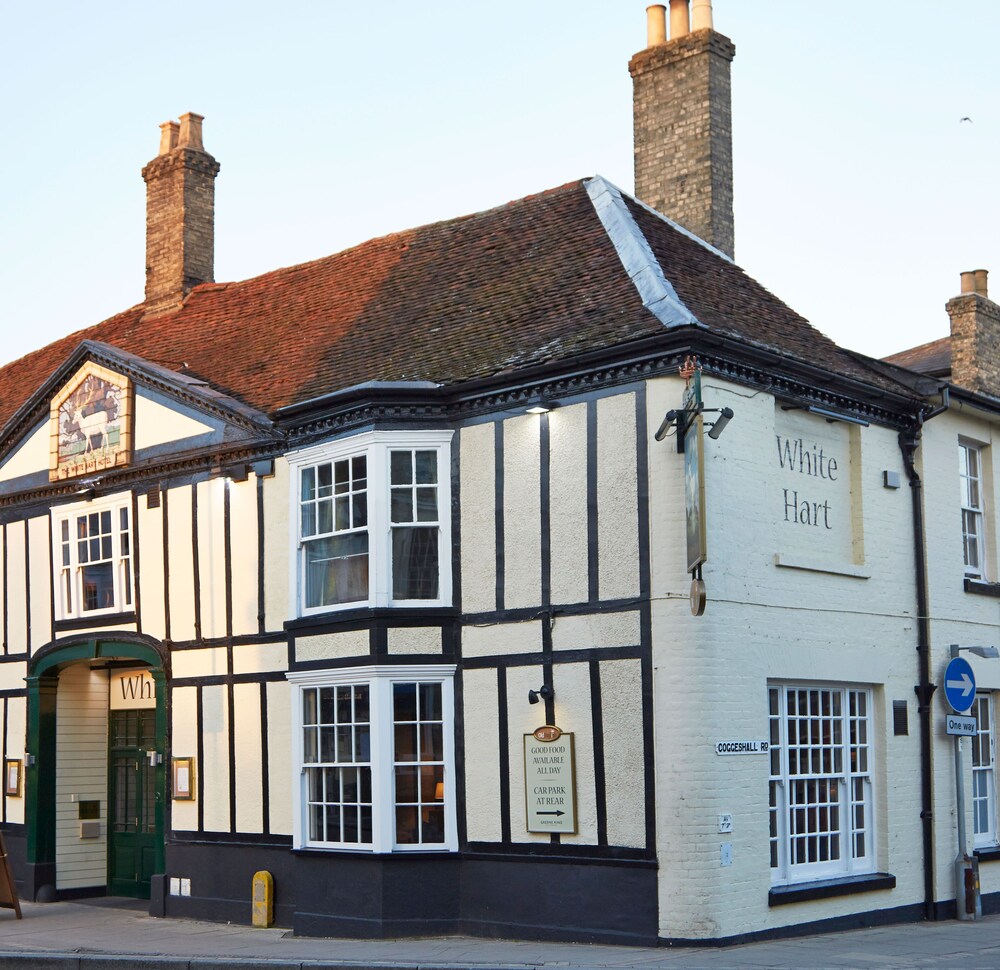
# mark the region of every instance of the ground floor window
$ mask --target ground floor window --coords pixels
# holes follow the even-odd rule
[[[871,871],[874,867],[872,791],[871,692],[866,689],[827,686],[769,685],[770,765],[770,861],[773,883],[781,884]]]
[[[453,666],[405,666],[293,672],[288,677],[297,687],[295,734],[299,744],[296,762],[296,844],[303,847],[375,851],[456,850],[457,840],[454,800],[454,731]]]
[[[991,693],[977,693],[972,711],[976,718],[976,734],[972,740],[974,843],[977,848],[997,845],[996,808],[996,789],[993,697]]]

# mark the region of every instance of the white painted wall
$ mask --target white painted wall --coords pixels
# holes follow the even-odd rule
[[[600,599],[634,598],[639,592],[638,524],[635,395],[630,393],[598,399],[597,406],[598,587]]]
[[[196,800],[171,800],[171,828],[180,831],[192,831],[198,829],[198,810],[197,793],[198,779],[205,766],[198,763],[197,755],[198,751],[197,738],[198,725],[197,714],[197,687],[175,687],[171,693],[171,753],[174,758],[193,758],[195,775],[194,779]]]
[[[274,477],[264,478],[264,524],[265,602],[266,628],[270,630],[281,629],[284,621],[294,615],[295,609],[289,597],[289,551],[291,547],[291,525],[289,521],[289,471],[287,462],[281,457],[274,461]]]
[[[41,472],[49,472],[49,452],[50,444],[49,419],[46,418],[34,428],[8,457],[0,467],[0,483],[26,475]]]
[[[135,433],[135,449],[139,450],[181,440],[211,431],[211,426],[157,402],[147,396],[137,387],[134,399],[135,417],[134,421]]]
[[[254,683],[233,685],[233,728],[235,744],[235,775],[236,831],[246,833],[259,833],[263,831],[263,793],[262,782],[261,685]]]
[[[137,504],[138,509],[135,526],[140,560],[139,581],[140,619],[144,633],[159,640],[166,636],[165,617],[166,594],[164,572],[164,538],[162,506],[149,510],[145,496],[140,495]]]
[[[7,719],[7,726],[4,750],[6,757],[22,760],[22,772],[24,768],[23,762],[26,746],[26,697],[11,697],[5,699]],[[22,774],[22,793],[20,797],[5,796],[6,811],[4,821],[17,824],[24,823],[25,816],[24,775]]]
[[[523,415],[503,421],[504,517],[504,605],[507,610],[538,605],[541,601],[541,549],[540,545],[541,517],[539,484],[540,464],[539,415]]]
[[[293,835],[292,807],[292,770],[290,752],[294,749],[291,731],[291,685],[286,681],[275,681],[266,683],[269,810],[270,830],[272,834]]]
[[[468,613],[489,612],[496,609],[495,449],[494,444],[495,431],[492,422],[463,428],[460,433],[461,539],[461,582],[463,610]]]
[[[26,573],[26,530],[24,522],[10,522],[3,528],[6,539],[7,569],[7,597],[4,605],[7,611],[7,647],[9,653],[27,653],[29,649],[28,641],[27,620],[28,615]]]
[[[169,555],[169,580],[170,634],[173,641],[194,640],[195,634],[193,554],[192,549],[192,490],[189,485],[169,489],[167,493],[167,536]]]
[[[206,639],[224,638],[227,634],[226,613],[226,571],[224,503],[227,484],[225,479],[220,478],[197,483],[198,525],[198,540],[201,634]]]
[[[104,886],[107,881],[108,772],[108,677],[106,671],[91,669],[87,664],[75,664],[60,672],[56,701],[56,883],[58,889]],[[101,804],[101,836],[96,839],[80,839],[79,800],[99,800]]]
[[[252,475],[246,482],[230,482],[229,487],[230,491],[232,612],[233,635],[237,636],[258,633],[258,531],[257,508],[257,479]],[[283,577],[277,576],[274,581],[280,583]]]
[[[548,415],[550,460],[550,548],[551,552],[550,589],[552,602],[560,604],[583,603],[589,599],[587,487],[587,404],[581,403],[552,410]]]

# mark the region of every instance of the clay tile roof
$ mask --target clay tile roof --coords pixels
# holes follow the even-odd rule
[[[909,368],[924,374],[944,377],[949,375],[951,370],[951,340],[950,335],[906,350],[884,358],[886,362],[899,366]]]
[[[8,420],[85,339],[108,344],[171,370],[205,380],[217,390],[264,412],[369,381],[428,381],[445,385],[496,375],[663,333],[664,326],[644,305],[594,207],[583,180],[489,210],[379,238],[337,254],[244,281],[196,286],[180,309],[143,322],[141,305],[55,342],[0,369],[0,427]],[[888,380],[858,363],[729,262],[631,200],[625,200],[677,292],[702,323],[876,384]]]

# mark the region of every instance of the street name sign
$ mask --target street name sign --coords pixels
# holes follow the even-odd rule
[[[760,739],[754,740],[720,740],[715,742],[716,754],[722,756],[748,755],[769,754],[769,741]]]
[[[971,666],[964,658],[954,657],[948,664],[945,671],[944,680],[945,693],[948,703],[956,713],[966,713],[972,706],[975,696],[975,676]]]

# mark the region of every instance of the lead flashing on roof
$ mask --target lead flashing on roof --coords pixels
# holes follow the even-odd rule
[[[625,205],[621,190],[599,175],[583,182],[597,214],[622,263],[623,267],[635,286],[645,307],[667,328],[687,325],[702,326],[690,309],[684,304],[665,275],[648,242]]]

